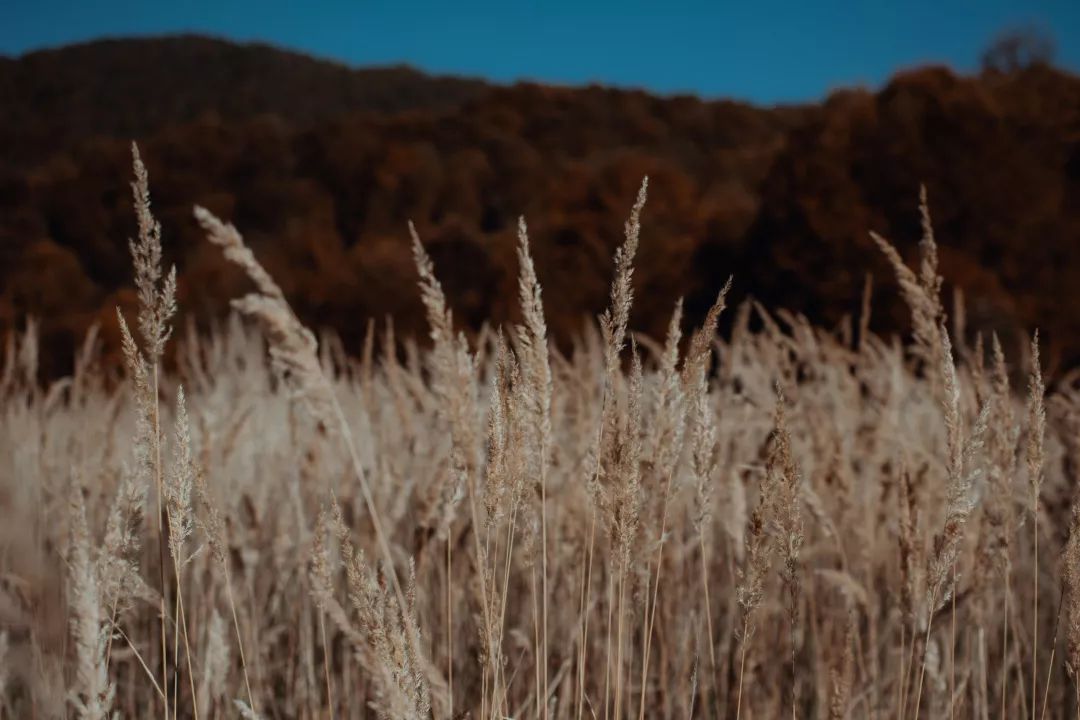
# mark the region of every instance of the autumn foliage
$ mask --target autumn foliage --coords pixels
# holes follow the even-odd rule
[[[242,277],[203,242],[188,209],[196,202],[237,224],[309,325],[335,329],[357,351],[370,321],[393,315],[404,335],[423,334],[422,307],[410,288],[416,278],[404,219],[411,218],[426,241],[458,319],[471,328],[514,320],[516,217],[528,218],[552,336],[564,344],[581,330],[584,315],[602,310],[625,203],[644,174],[653,178],[647,234],[634,283],[648,303],[636,308],[631,326],[662,337],[675,295],[687,294],[687,322],[698,322],[730,273],[768,305],[791,307],[828,326],[857,318],[868,267],[877,281],[873,330],[906,331],[908,319],[868,233],[878,230],[910,257],[918,238],[917,190],[924,181],[936,217],[943,273],[964,295],[968,329],[997,331],[1013,350],[1038,318],[1050,364],[1080,360],[1080,308],[1063,301],[1080,280],[1080,79],[1044,65],[968,78],[934,67],[900,74],[878,92],[843,89],[816,106],[760,108],[743,104],[602,88],[496,87],[473,81],[430,78],[406,69],[356,71],[276,50],[191,37],[102,43],[0,61],[0,137],[11,150],[0,162],[0,332],[33,315],[42,321],[44,374],[67,372],[73,349],[94,322],[115,338],[115,305],[129,306],[127,240],[135,233],[126,186],[130,140],[138,139],[155,180],[155,211],[164,223],[166,252],[179,263],[179,297],[189,319],[207,325],[244,286]]]

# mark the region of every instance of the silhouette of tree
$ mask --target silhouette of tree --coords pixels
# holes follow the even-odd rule
[[[984,52],[982,58],[982,65],[985,70],[1010,73],[1038,64],[1049,65],[1054,61],[1056,47],[1053,37],[1043,29],[1033,26],[1025,26],[1008,29],[998,35]]]

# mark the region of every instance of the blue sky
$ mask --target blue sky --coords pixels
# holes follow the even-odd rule
[[[0,4],[0,54],[17,55],[27,51],[106,36],[201,32],[235,39],[263,41],[360,66],[404,62],[432,72],[475,75],[503,82],[528,79],[564,84],[593,82],[645,88],[664,93],[687,91],[713,97],[726,96],[766,103],[818,100],[834,88],[856,84],[877,86],[897,70],[928,62],[944,62],[967,72],[977,68],[981,51],[1001,29],[1031,24],[1048,32],[1056,40],[1058,64],[1080,71],[1080,0],[972,0],[968,2],[913,0],[907,3],[814,1],[684,2],[587,2],[498,0],[486,2],[367,2],[363,0],[293,3],[258,0],[85,1],[3,0]]]

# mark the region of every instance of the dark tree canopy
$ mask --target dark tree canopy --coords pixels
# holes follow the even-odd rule
[[[1054,39],[1048,32],[1033,26],[1025,26],[1007,30],[999,35],[982,54],[983,69],[1006,73],[1015,72],[1036,64],[1050,65],[1054,61],[1056,50]]]
[[[189,38],[86,46],[0,63],[0,139],[18,151],[0,158],[0,335],[33,314],[41,320],[48,373],[62,372],[89,325],[99,321],[114,340],[115,307],[132,301],[127,239],[136,229],[130,198],[130,139],[138,140],[149,168],[155,210],[164,227],[167,259],[179,265],[181,304],[190,319],[207,322],[248,286],[201,236],[190,214],[196,202],[237,224],[308,324],[335,329],[351,349],[360,347],[368,320],[394,315],[400,334],[425,335],[405,222],[414,219],[463,327],[516,320],[515,219],[527,218],[552,335],[565,345],[581,329],[583,317],[605,307],[613,251],[642,175],[652,178],[638,265],[633,327],[659,337],[678,296],[687,296],[688,323],[697,321],[728,276],[735,274],[735,300],[750,294],[832,326],[857,310],[866,272],[876,275],[874,329],[907,332],[907,313],[867,232],[876,230],[913,255],[919,236],[917,201],[920,182],[927,185],[948,285],[964,291],[971,328],[1017,338],[1039,325],[1051,360],[1080,361],[1080,232],[1080,79],[1041,63],[1020,62],[974,78],[931,67],[899,75],[879,91],[839,91],[817,106],[771,108],[599,88],[498,87],[401,71],[371,75],[271,49]],[[105,92],[110,69],[142,74],[119,80],[125,92]],[[169,93],[184,99],[185,112],[159,112]]]

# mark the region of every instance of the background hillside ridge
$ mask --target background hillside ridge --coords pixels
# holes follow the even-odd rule
[[[774,107],[598,87],[497,86],[477,80],[429,76],[408,68],[355,69],[262,45],[240,45],[197,35],[88,43],[0,60],[0,221],[0,334],[33,315],[43,320],[45,373],[63,372],[86,329],[96,321],[114,333],[114,305],[132,302],[126,239],[135,231],[130,202],[130,139],[138,141],[148,164],[156,211],[163,223],[167,259],[179,264],[181,305],[202,322],[219,315],[246,283],[206,245],[189,214],[196,202],[236,223],[309,323],[335,329],[357,350],[368,319],[393,315],[402,333],[425,335],[404,222],[413,218],[434,259],[460,324],[516,320],[514,232],[518,214],[528,220],[552,334],[564,344],[582,327],[582,312],[604,308],[612,255],[640,178],[651,175],[632,324],[646,333],[661,334],[677,295],[687,295],[688,324],[695,324],[728,274],[734,274],[738,298],[749,294],[831,326],[856,313],[867,271],[877,282],[872,326],[879,331],[907,331],[907,315],[867,231],[877,230],[911,253],[918,239],[917,187],[927,181],[946,281],[964,291],[971,329],[1000,332],[1009,351],[1038,318],[1051,363],[1080,361],[1080,310],[1056,302],[1080,282],[1080,79],[1048,65],[964,77],[936,66],[900,73],[879,91],[840,90],[818,105]]]

